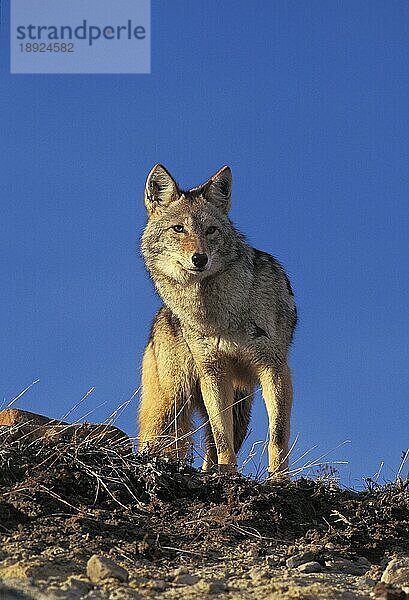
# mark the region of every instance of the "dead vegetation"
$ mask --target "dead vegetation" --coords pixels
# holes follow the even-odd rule
[[[147,560],[163,564],[182,556],[191,563],[211,563],[251,546],[261,556],[281,546],[315,546],[319,560],[340,556],[353,559],[364,556],[373,564],[392,552],[409,552],[409,500],[408,481],[399,480],[386,486],[372,485],[367,491],[358,492],[342,489],[332,482],[299,479],[295,481],[259,482],[237,475],[205,475],[186,465],[122,451],[105,440],[85,437],[76,439],[33,439],[29,436],[15,436],[11,427],[1,427],[0,432],[0,516],[3,558],[24,535],[26,551],[43,552],[58,539],[60,546],[87,558],[93,552],[104,552],[129,561]]]

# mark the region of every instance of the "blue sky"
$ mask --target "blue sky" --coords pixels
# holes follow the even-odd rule
[[[32,381],[40,379],[15,405],[59,419],[95,385],[95,391],[69,417],[103,421],[139,387],[141,357],[152,318],[159,304],[138,253],[138,240],[145,222],[143,187],[147,172],[157,162],[165,163],[183,187],[198,185],[225,163],[232,167],[234,179],[232,220],[254,246],[276,255],[288,270],[295,291],[300,318],[291,354],[295,391],[292,433],[299,436],[292,460],[317,445],[308,456],[316,458],[350,439],[324,459],[350,461],[339,468],[344,484],[359,486],[363,477],[373,476],[384,461],[380,480],[394,478],[402,451],[408,447],[409,354],[408,333],[408,258],[409,6],[406,1],[353,0],[327,2],[214,0],[152,0],[152,73],[148,75],[9,75],[7,2],[4,6],[0,46],[1,213],[0,228],[2,255],[0,307],[1,322],[0,393],[5,406]],[[266,418],[261,398],[256,399],[249,445],[265,437]],[[135,436],[136,398],[116,423]]]

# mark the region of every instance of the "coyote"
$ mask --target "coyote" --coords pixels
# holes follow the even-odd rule
[[[192,413],[196,408],[205,419],[206,445],[202,469],[206,471],[218,466],[220,470],[235,471],[236,456],[245,438],[250,418],[252,396],[256,383],[260,382],[269,420],[268,467],[270,474],[285,474],[288,470],[288,447],[292,398],[291,374],[286,360],[297,318],[296,308],[290,282],[279,262],[270,255],[249,246],[242,235],[235,229],[228,216],[231,200],[232,176],[228,165],[222,168],[205,183],[183,192],[166,168],[157,163],[148,174],[145,189],[145,203],[148,213],[148,221],[141,239],[142,254],[156,289],[164,304],[155,316],[142,364],[142,394],[139,412],[139,431],[140,449],[181,458],[186,456],[191,445]]]

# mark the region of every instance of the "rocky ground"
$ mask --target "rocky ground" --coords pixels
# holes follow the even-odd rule
[[[132,454],[126,445],[118,446],[108,440],[87,436],[77,437],[16,435],[13,427],[0,427],[0,599],[52,599],[122,600],[144,598],[177,599],[213,598],[262,599],[402,598],[409,597],[409,501],[408,480],[357,493],[341,489],[335,483],[300,479],[296,481],[258,482],[236,475],[206,475],[184,465]]]

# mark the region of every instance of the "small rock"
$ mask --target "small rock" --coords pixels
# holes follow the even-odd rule
[[[94,555],[87,561],[87,577],[94,583],[100,583],[109,579],[116,579],[122,582],[127,582],[128,578],[128,571],[118,565],[113,561],[104,556]]]
[[[255,581],[259,581],[263,579],[269,578],[269,573],[266,569],[262,569],[257,567],[255,567],[249,571],[249,575],[252,580]]]
[[[200,579],[200,577],[186,573],[181,573],[174,578],[173,583],[184,585],[195,585]]]
[[[316,555],[322,551],[324,546],[315,544],[310,544],[306,547],[305,551],[309,551]]]
[[[297,567],[297,571],[304,573],[317,573],[322,571],[322,565],[319,563],[315,561],[311,561],[302,564]]]
[[[200,580],[196,587],[204,593],[212,594],[216,594],[221,593],[228,590],[227,586],[224,581],[215,579],[213,580]]]
[[[354,575],[363,575],[369,568],[367,565],[341,558],[337,558],[326,561],[325,565],[333,571],[339,573],[349,574]]]
[[[280,563],[280,559],[276,556],[270,555],[264,557],[264,564],[268,567],[277,567]]]
[[[357,584],[359,588],[361,588],[374,587],[376,584],[376,580],[372,578],[367,575],[363,575],[357,580]]]
[[[395,587],[394,585],[383,582],[381,582],[376,585],[371,593],[371,596],[380,600],[402,600],[408,597],[406,593],[400,588]]]
[[[135,591],[128,588],[119,587],[111,592],[109,596],[109,600],[142,600],[142,596]],[[88,599],[88,595],[86,598]]]
[[[167,589],[168,585],[165,580],[158,580],[150,582],[150,585],[151,589],[159,592],[164,590]]]
[[[401,557],[390,561],[387,566],[381,577],[381,582],[393,584],[399,586],[404,589],[405,592],[409,593],[409,557]]]
[[[359,557],[357,561],[358,563],[368,567],[368,568],[371,567],[371,564],[369,560],[365,557],[361,556],[362,557]]]
[[[301,564],[313,561],[315,557],[315,555],[311,552],[303,552],[292,556],[286,560],[286,566],[289,568],[296,568],[300,566]]]
[[[128,585],[133,588],[145,587],[148,584],[152,582],[151,578],[150,577],[138,576],[138,577],[128,582]],[[169,576],[168,574],[164,579],[168,580]]]
[[[89,581],[80,579],[73,576],[70,576],[61,586],[61,590],[68,590],[76,593],[80,595],[84,595],[88,593],[92,589],[92,585]]]

